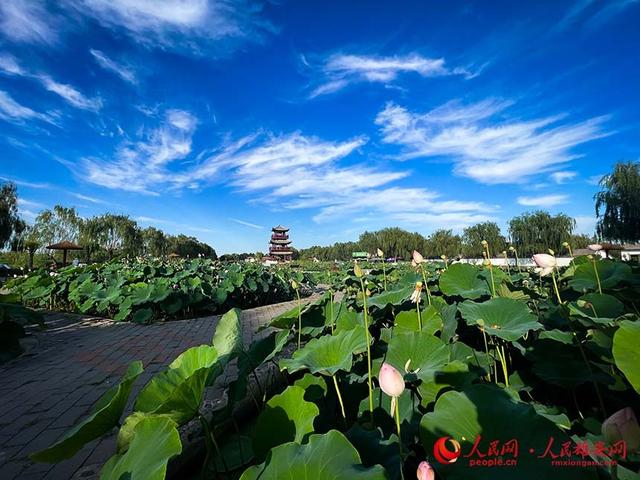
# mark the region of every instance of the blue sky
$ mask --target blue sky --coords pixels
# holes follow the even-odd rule
[[[32,220],[39,210],[58,203],[76,206],[83,217],[108,211],[128,214],[141,224],[193,235],[222,252],[265,250],[270,226],[288,224],[295,247],[355,239],[360,232],[394,225],[427,234],[437,228],[461,229],[479,221],[494,220],[504,226],[513,215],[539,208],[576,216],[580,232],[594,231],[593,197],[598,179],[618,160],[639,159],[640,63],[640,1],[634,0],[389,2],[356,1],[254,2],[207,0],[25,0],[0,3],[0,177],[18,183],[22,216]]]

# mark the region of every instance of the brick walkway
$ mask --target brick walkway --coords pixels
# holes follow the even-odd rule
[[[104,463],[115,451],[115,435],[91,442],[72,458],[57,464],[35,464],[29,460],[28,455],[51,444],[78,421],[88,414],[97,399],[120,379],[131,361],[142,360],[145,370],[135,383],[130,400],[153,375],[163,369],[178,355],[191,346],[210,343],[218,318],[211,317],[154,324],[146,326],[53,314],[47,321],[49,329],[35,334],[39,344],[34,351],[0,367],[0,479],[68,479],[84,466]],[[249,309],[243,312],[243,321],[251,327],[245,329],[245,344],[250,343],[257,328],[275,316],[295,306],[295,301]]]

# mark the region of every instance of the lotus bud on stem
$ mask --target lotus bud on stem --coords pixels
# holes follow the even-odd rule
[[[490,272],[491,285],[492,289],[492,297],[495,297],[496,295],[495,283],[493,273],[491,260],[488,257],[486,250],[483,254],[484,259],[482,263],[484,267],[488,268]]]
[[[448,260],[447,256],[443,254],[440,258],[443,260],[445,265],[445,269],[448,269]]]
[[[427,461],[423,461],[419,464],[416,475],[418,480],[435,480],[435,471]]]
[[[371,357],[370,338],[367,305],[367,296],[363,278],[365,274],[355,260],[354,269],[355,275],[360,279],[361,289],[363,300],[363,313],[367,350],[367,361],[368,379],[369,401],[369,408],[372,421],[373,419],[373,396],[371,364]]]
[[[410,298],[412,302],[416,304],[416,308],[418,320],[418,326],[420,332],[422,330],[422,326],[420,306],[422,287],[423,286],[422,282],[416,282],[415,289]]]
[[[425,272],[423,265],[425,262],[425,260],[421,254],[415,250],[414,250],[412,254],[412,265],[419,266],[422,274],[424,285],[427,295],[428,305],[431,306],[431,296]]]
[[[386,394],[391,397],[391,408],[392,416],[395,418],[400,452],[401,464],[402,462],[402,449],[401,426],[399,412],[398,400],[405,388],[405,382],[402,374],[392,366],[386,362],[382,364],[378,377],[381,390]]]
[[[570,243],[565,241],[562,245],[563,247],[567,248],[568,251],[571,258],[573,258],[573,253],[572,248],[570,244]]]
[[[521,267],[518,256],[516,248],[512,246],[509,246],[509,251],[511,251],[514,255],[517,269],[518,268],[518,273],[522,273]]]
[[[377,250],[377,255],[382,259],[383,265],[383,283],[384,289],[386,292],[387,288],[386,267],[386,262],[384,257],[384,253],[379,247]]]
[[[505,259],[505,263],[507,268],[507,271],[510,275],[510,267],[507,252],[505,249],[502,253]]]
[[[588,257],[591,262],[593,266],[594,271],[597,285],[599,294],[602,295],[602,291],[600,279],[598,270],[597,265],[597,261],[594,256],[595,255],[588,255]]]

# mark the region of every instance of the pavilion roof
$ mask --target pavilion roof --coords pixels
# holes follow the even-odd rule
[[[47,249],[58,250],[81,250],[84,248],[72,242],[67,240],[64,240],[57,243],[50,245],[46,247]]]
[[[281,225],[280,225],[277,226],[272,228],[273,231],[287,231],[290,229]]]

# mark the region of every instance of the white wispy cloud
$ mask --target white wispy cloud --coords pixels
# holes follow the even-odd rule
[[[45,89],[56,94],[75,107],[86,110],[97,111],[101,109],[102,105],[102,101],[99,97],[93,98],[87,97],[74,87],[68,84],[57,82],[48,75],[44,74],[39,74],[35,76],[42,84]]]
[[[595,0],[576,0],[566,13],[556,25],[553,31],[559,31],[564,30],[577,23],[581,23],[588,28],[597,28],[601,26],[634,5],[638,4],[638,0],[618,0],[607,2],[599,2]]]
[[[390,103],[378,114],[375,123],[379,125],[384,142],[405,147],[397,158],[402,159],[437,157],[448,157],[454,164],[454,172],[485,184],[512,183],[524,182],[530,176],[555,170],[560,166],[578,157],[573,148],[579,145],[612,134],[604,130],[603,125],[607,117],[598,117],[575,123],[561,122],[563,116],[551,116],[530,120],[506,119],[507,110],[514,102],[495,99],[490,99],[464,106],[460,101],[451,101],[426,113],[414,113],[401,106]]]
[[[19,186],[36,189],[48,189],[52,188],[52,185],[45,183],[31,182],[9,177],[0,176],[0,180],[5,180],[3,181],[14,183]]]
[[[94,204],[107,205],[111,203],[106,201],[93,197],[77,193],[72,193],[73,196],[81,200],[87,201]]]
[[[573,171],[557,171],[559,172],[554,172],[550,175],[553,181],[558,184],[562,184],[569,180],[573,179],[577,176],[577,172]]]
[[[0,118],[9,122],[17,124],[23,124],[27,120],[35,119],[50,123],[54,123],[52,117],[48,114],[38,112],[17,102],[7,92],[0,90]]]
[[[446,66],[444,58],[428,58],[416,53],[400,56],[373,56],[346,54],[337,54],[329,56],[320,67],[322,79],[319,85],[314,88],[309,97],[313,98],[338,91],[350,84],[361,82],[371,82],[387,84],[396,80],[400,74],[413,73],[426,78],[453,75],[462,75],[469,78],[474,75],[463,68],[450,68]],[[301,57],[304,64],[310,66],[305,57]]]
[[[264,227],[263,226],[252,223],[238,219],[232,218],[229,219],[232,220],[232,221],[242,225],[256,229],[264,229]]]
[[[121,63],[115,61],[110,58],[101,51],[94,49],[90,49],[90,53],[98,64],[104,69],[116,74],[123,80],[132,84],[137,84],[137,79],[136,74],[133,68]]]
[[[18,206],[22,208],[28,208],[26,209],[37,208],[45,208],[45,205],[39,202],[29,200],[19,196],[18,201]]]
[[[369,164],[354,162],[353,156],[369,141],[366,137],[356,137],[340,142],[329,141],[296,132],[284,135],[273,135],[261,132],[225,143],[209,151],[197,153],[191,151],[191,139],[197,126],[197,120],[187,112],[172,110],[165,115],[164,123],[137,142],[124,142],[117,150],[114,159],[87,158],[82,162],[81,177],[88,181],[105,187],[151,194],[168,191],[203,187],[212,183],[225,183],[267,205],[276,205],[280,208],[316,210],[312,219],[317,222],[325,222],[360,212],[373,212],[400,221],[408,220],[409,216],[431,212],[430,223],[449,222],[454,213],[461,215],[457,225],[468,221],[488,218],[486,213],[494,211],[495,207],[479,202],[463,202],[445,198],[438,193],[419,188],[403,188],[388,185],[409,175],[409,171],[391,171]],[[230,220],[254,228],[261,227],[237,219]]]
[[[598,174],[600,175],[595,175],[588,177],[587,182],[588,184],[593,185],[599,185],[600,182],[604,176],[604,174]]]
[[[38,82],[48,91],[54,93],[62,98],[67,102],[77,108],[94,111],[98,111],[102,106],[102,100],[98,97],[92,98],[86,96],[74,87],[57,81],[47,74],[31,72],[21,66],[15,57],[5,53],[0,56],[0,73],[15,76],[19,76],[32,79]]]
[[[550,207],[555,206],[561,204],[567,203],[569,196],[562,194],[557,194],[553,195],[547,195],[535,197],[523,196],[517,198],[517,203],[524,206],[531,207]]]
[[[0,31],[5,37],[14,42],[44,44],[50,45],[56,43],[58,38],[56,24],[57,22],[54,15],[47,11],[46,4],[44,0],[10,0],[0,2]]]
[[[64,0],[65,8],[74,10],[79,14],[92,18],[105,27],[125,33],[141,44],[152,47],[203,53],[216,44],[250,40],[261,40],[267,33],[276,30],[271,24],[260,16],[261,4],[242,0],[165,0],[161,1],[145,0]]]

